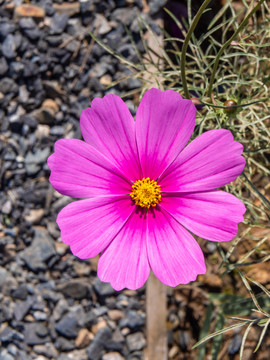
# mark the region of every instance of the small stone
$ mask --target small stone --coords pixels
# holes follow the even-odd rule
[[[0,360],[15,360],[15,359],[11,354],[10,355],[6,349],[3,349],[0,353]]]
[[[99,14],[97,14],[95,22],[95,26],[98,27],[98,35],[104,35],[111,31],[112,30],[112,26],[111,25],[103,15]]]
[[[48,336],[47,338],[48,333],[48,329],[42,324],[36,323],[31,323],[27,324],[24,324],[24,332],[23,330],[24,338],[26,344],[31,346],[43,344],[47,343],[49,340]]]
[[[170,359],[175,357],[179,352],[179,349],[177,345],[173,345],[169,351],[169,352],[168,354]]]
[[[78,332],[84,323],[85,319],[85,314],[82,307],[81,306],[77,306],[77,307],[73,309],[66,314],[61,319],[55,326],[56,331],[65,337],[69,339],[77,338]]]
[[[112,83],[112,77],[108,74],[103,75],[100,79],[100,83],[103,85],[108,86]]]
[[[2,45],[2,53],[7,59],[11,59],[15,58],[17,53],[16,52],[16,44],[14,35],[10,34],[8,34],[4,41]]]
[[[33,351],[38,354],[41,355],[43,355],[49,358],[57,358],[58,354],[58,353],[53,344],[49,342],[43,345],[36,345],[33,347]]]
[[[37,229],[39,230],[36,230],[34,239],[31,245],[21,252],[20,255],[22,259],[26,264],[33,272],[37,272],[41,270],[46,270],[46,266],[45,262],[49,260],[53,256],[56,254],[53,243],[53,239],[50,236],[46,230]]]
[[[235,334],[235,335],[231,341],[230,342],[228,348],[228,354],[230,355],[234,355],[238,353],[243,339],[241,334]]]
[[[2,76],[6,74],[8,70],[8,65],[6,59],[3,57],[1,57],[0,60],[0,76]]]
[[[80,2],[78,1],[71,3],[66,2],[58,4],[57,3],[53,4],[53,7],[55,11],[59,14],[65,14],[71,17],[72,16],[73,16],[80,13]]]
[[[88,357],[89,360],[100,360],[104,349],[107,342],[111,339],[112,335],[111,330],[108,328],[104,328],[100,330],[99,331],[96,335],[87,349],[87,353]]]
[[[128,336],[126,335],[130,334],[130,329],[126,327],[122,329],[121,330],[121,334],[124,336]]]
[[[19,24],[20,28],[24,30],[28,30],[36,28],[36,24],[32,18],[30,17],[26,18],[28,17],[24,17],[20,19]]]
[[[27,215],[25,216],[25,220],[33,224],[36,224],[40,222],[40,221],[43,217],[45,212],[44,213],[44,209],[31,209]]]
[[[53,16],[50,28],[50,34],[55,35],[62,34],[64,31],[67,25],[69,17],[67,14],[63,13],[61,14],[56,14]]]
[[[61,256],[65,255],[67,252],[69,248],[70,247],[66,244],[61,242],[57,242],[55,243],[55,247],[57,254],[59,254]]]
[[[13,79],[6,77],[5,77],[0,80],[0,85],[1,93],[5,94],[12,93],[17,93],[18,91],[18,86],[14,81]]]
[[[10,200],[8,200],[3,204],[2,209],[2,213],[6,214],[10,214],[12,210],[12,204]]]
[[[54,308],[53,313],[53,317],[54,321],[59,321],[68,310],[69,308],[67,300],[63,298],[59,300]]]
[[[122,311],[115,309],[113,309],[108,311],[108,315],[110,319],[110,320],[114,321],[118,321],[124,318],[124,313]]]
[[[40,321],[46,321],[47,319],[47,314],[45,312],[41,311],[35,311],[34,313],[33,311],[33,315],[35,319],[35,320]]]
[[[121,320],[120,320],[119,324],[120,328],[122,328],[127,327],[133,331],[137,330],[144,326],[145,322],[145,319],[142,314],[140,314],[135,311],[131,310],[132,311],[128,311],[127,315]]]
[[[63,293],[66,296],[68,296],[74,299],[78,299],[89,298],[90,294],[90,288],[87,283],[83,282],[80,280],[72,280],[70,281],[69,281],[64,284],[59,285],[57,288],[58,291]]]
[[[89,264],[82,262],[75,262],[73,266],[74,269],[76,273],[79,277],[82,276],[88,276],[90,274],[91,270]]]
[[[41,19],[44,18],[45,14],[45,13],[44,9],[41,8],[32,4],[23,4],[21,5],[16,7],[15,10],[15,16],[20,17],[32,17],[37,19]]]
[[[76,347],[81,348],[85,347],[90,344],[90,343],[93,339],[94,338],[94,334],[89,331],[85,328],[80,330],[76,339],[75,338],[75,343]]]
[[[212,287],[217,288],[221,288],[223,284],[221,279],[220,276],[213,274],[209,275],[205,275],[203,278],[203,282],[209,286]]]
[[[50,131],[50,127],[48,125],[44,125],[40,124],[37,127],[36,132],[35,130],[35,135],[38,139],[47,138],[49,135]]]
[[[103,355],[102,360],[125,360],[121,355],[120,353],[116,352],[110,352],[108,353]]]
[[[28,294],[27,285],[23,284],[19,285],[14,291],[11,292],[12,299],[13,298],[15,299],[26,300]]]
[[[20,333],[19,332],[12,329],[11,327],[7,326],[6,326],[0,334],[0,339],[2,342],[3,343],[12,343],[16,341],[22,341],[24,338],[24,336]]]
[[[0,267],[0,292],[5,295],[10,295],[10,294],[17,286],[17,282],[15,278],[5,269],[2,267]]]
[[[127,26],[130,26],[134,19],[135,18],[139,16],[138,9],[135,7],[134,7],[130,9],[124,8],[119,8],[113,11],[113,12],[111,15],[111,19]]]
[[[130,352],[135,351],[142,350],[146,345],[146,341],[142,332],[138,332],[128,335],[126,339],[128,348]]]
[[[107,327],[107,324],[105,320],[101,320],[99,321],[98,322],[98,323],[93,325],[91,329],[94,334],[96,334],[102,329]]]
[[[116,294],[116,292],[109,283],[102,282],[97,278],[96,278],[93,285],[95,291],[100,298],[103,298],[107,296],[111,296]]]
[[[25,316],[31,308],[33,301],[29,300],[28,301],[24,301],[16,302],[16,305],[14,310],[14,314],[15,318],[17,321],[21,321]]]
[[[25,159],[25,168],[28,175],[35,175],[41,168],[40,164],[43,164],[47,159],[50,154],[50,149],[47,147],[43,149],[37,149],[34,153],[29,151],[30,152],[27,152]]]
[[[59,111],[59,107],[56,102],[52,99],[45,99],[43,103],[42,102],[42,107],[45,108],[51,109],[53,111],[53,115],[55,115],[56,112]]]

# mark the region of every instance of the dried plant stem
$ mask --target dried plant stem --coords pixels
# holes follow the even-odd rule
[[[265,0],[260,0],[258,3],[249,13],[244,19],[232,36],[226,41],[220,49],[217,55],[216,54],[216,58],[212,72],[209,84],[208,92],[208,96],[211,97],[212,90],[215,78],[215,76],[219,63],[220,58],[225,50],[237,36],[244,28],[246,25],[249,19],[259,8]]]
[[[152,272],[151,273],[147,282],[146,295],[146,303],[147,325],[147,349],[146,360],[168,360],[167,332],[166,324],[167,312],[167,291],[166,286],[157,279]]]
[[[190,39],[197,25],[199,20],[202,16],[203,12],[210,2],[212,0],[205,0],[194,18],[186,36],[185,40],[183,44],[181,56],[181,76],[183,87],[184,93],[186,98],[190,100],[190,96],[187,85],[186,76],[185,69],[186,71],[186,54]]]

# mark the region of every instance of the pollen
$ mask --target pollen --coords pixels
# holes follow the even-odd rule
[[[149,176],[148,178],[143,178],[142,180],[138,180],[133,184],[132,188],[133,190],[130,194],[131,197],[135,204],[141,206],[139,207],[146,208],[155,207],[161,200],[161,192],[160,187],[155,180],[150,180]]]

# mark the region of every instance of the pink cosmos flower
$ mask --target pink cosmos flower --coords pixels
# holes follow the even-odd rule
[[[185,147],[192,134],[195,124],[196,109],[190,100],[185,100],[176,92],[169,90],[164,92],[153,88],[145,93],[138,108],[135,122],[122,98],[112,94],[107,95],[103,98],[94,98],[91,107],[82,112],[80,122],[82,134],[85,141],[74,139],[63,139],[56,142],[54,154],[49,157],[48,164],[51,170],[50,182],[57,191],[65,195],[85,199],[68,204],[58,215],[57,222],[61,230],[62,240],[70,246],[72,253],[82,259],[94,257],[101,253],[98,265],[98,276],[102,281],[109,282],[117,291],[125,288],[136,289],[142,286],[148,278],[151,268],[159,280],[170,286],[187,283],[196,279],[198,274],[204,274],[206,270],[203,254],[198,244],[189,231],[201,237],[218,242],[231,240],[237,233],[237,224],[242,221],[245,208],[242,202],[232,195],[215,189],[234,180],[244,169],[245,161],[241,154],[244,146],[234,140],[230,131],[222,129],[208,131],[199,136]]]

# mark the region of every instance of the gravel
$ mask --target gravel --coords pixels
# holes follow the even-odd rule
[[[56,220],[57,213],[73,200],[54,191],[48,181],[50,172],[46,160],[52,152],[55,141],[61,138],[81,138],[79,119],[82,109],[88,107],[94,97],[101,97],[108,93],[121,94],[141,87],[140,80],[130,78],[107,90],[108,85],[129,74],[128,70],[96,43],[88,54],[91,38],[88,31],[97,32],[98,37],[129,60],[137,61],[136,55],[125,30],[125,26],[129,27],[140,51],[143,51],[136,18],[141,15],[154,26],[155,20],[144,12],[142,0],[78,1],[49,0],[26,3],[18,1],[13,2],[2,0],[0,15],[0,151],[1,158],[0,177],[1,184],[0,203],[1,208],[0,219],[0,360],[58,359],[105,360],[141,359],[146,342],[144,332],[145,325],[144,302],[145,292],[116,291],[107,283],[102,283],[96,276],[96,260],[79,260],[72,255],[67,245],[61,242]],[[133,96],[126,99],[127,105],[134,111]],[[159,3],[155,1],[155,15],[160,10]]]

